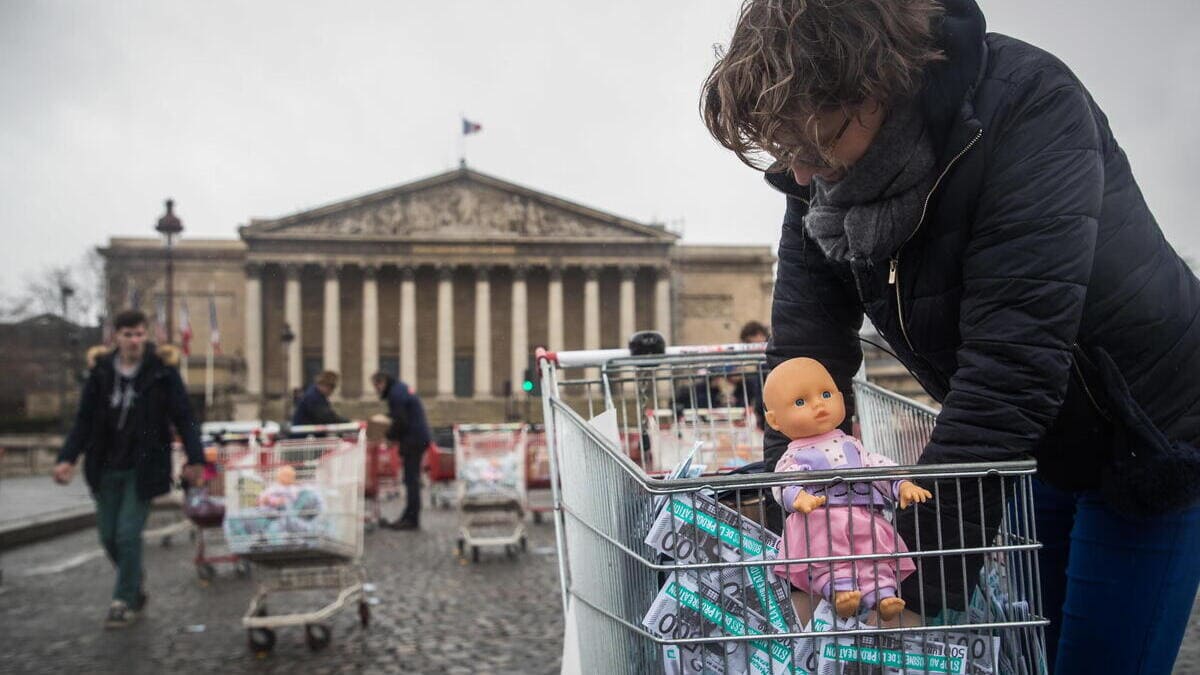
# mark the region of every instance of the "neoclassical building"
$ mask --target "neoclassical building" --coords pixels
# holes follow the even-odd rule
[[[732,342],[744,321],[768,319],[774,259],[768,246],[692,246],[661,226],[635,222],[462,167],[436,176],[278,218],[251,220],[230,240],[185,240],[174,248],[176,312],[186,302],[194,337],[188,371],[189,388],[198,395],[204,388],[204,352],[209,336],[208,303],[215,307],[221,345],[213,416],[279,415],[283,393],[308,383],[317,371],[328,368],[342,373],[341,406],[357,414],[356,404],[375,406],[368,378],[377,368],[394,373],[417,388],[438,422],[500,420],[523,395],[520,385],[534,348],[592,349],[622,346],[635,330],[658,329],[673,343]],[[152,315],[163,310],[165,252],[159,239],[114,238],[101,252],[106,258],[110,312],[137,298]],[[294,339],[284,343],[285,325]]]

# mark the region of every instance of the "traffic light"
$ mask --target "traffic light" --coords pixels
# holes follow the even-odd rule
[[[531,396],[541,396],[536,378],[536,370],[531,367],[527,367],[524,372],[524,376],[522,386],[522,390],[527,394]]]

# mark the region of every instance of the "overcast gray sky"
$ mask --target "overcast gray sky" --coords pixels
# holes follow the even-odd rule
[[[150,234],[167,195],[176,199],[189,236],[230,236],[251,217],[279,215],[438,173],[456,165],[460,112],[484,126],[468,147],[469,164],[485,172],[637,220],[664,220],[684,229],[685,241],[776,244],[782,199],[707,136],[697,113],[699,85],[713,62],[713,44],[727,40],[739,3],[710,0],[419,2],[388,0],[346,2],[255,0],[79,2],[0,0],[0,228],[0,282],[8,288],[44,265],[69,261],[113,235]],[[1052,50],[1079,74],[1106,112],[1159,221],[1178,250],[1200,255],[1200,228],[1193,226],[1194,170],[1200,150],[1199,2],[1178,0],[1139,3],[1074,0],[998,0],[982,3],[991,28]]]

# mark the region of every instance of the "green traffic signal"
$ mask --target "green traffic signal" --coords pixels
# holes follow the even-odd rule
[[[532,392],[534,388],[534,383],[530,380],[526,380],[523,382],[522,389],[526,392]]]

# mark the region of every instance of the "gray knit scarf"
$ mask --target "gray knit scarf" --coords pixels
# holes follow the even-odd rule
[[[914,104],[893,108],[866,152],[841,180],[832,183],[813,177],[809,209],[804,220],[805,229],[830,260],[871,264],[886,260],[900,248],[917,227],[925,199],[934,181],[935,156],[932,143],[918,107]]]

